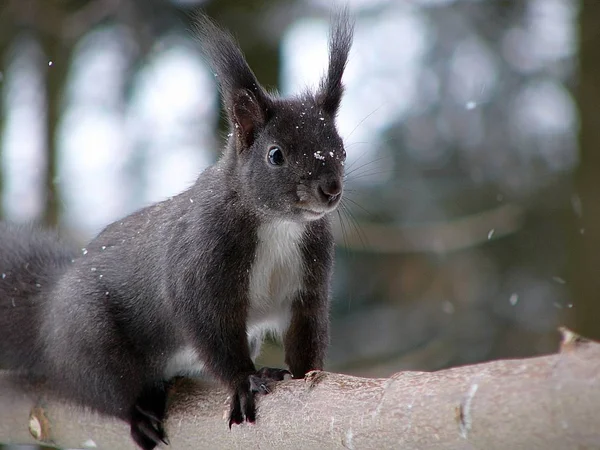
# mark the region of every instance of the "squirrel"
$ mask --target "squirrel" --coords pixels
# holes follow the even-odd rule
[[[175,377],[208,374],[229,387],[231,394],[229,426],[256,419],[255,395],[269,392],[268,384],[288,377],[303,378],[308,371],[322,369],[328,344],[328,315],[334,244],[329,214],[337,208],[343,193],[345,149],[334,122],[343,93],[342,77],[352,43],[353,27],[346,9],[336,15],[330,32],[328,69],[316,90],[287,99],[267,92],[258,82],[233,37],[204,15],[197,18],[200,43],[217,79],[231,132],[219,161],[202,172],[195,183],[183,193],[140,210],[107,226],[81,252],[59,238],[57,233],[30,226],[0,223],[0,367],[46,379],[54,391],[65,399],[129,422],[133,440],[144,450],[169,442],[164,426],[169,385]],[[266,333],[271,333],[282,340],[288,369],[256,368],[254,363]]]

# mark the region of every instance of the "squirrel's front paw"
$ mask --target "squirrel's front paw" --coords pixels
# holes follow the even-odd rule
[[[254,374],[250,374],[242,379],[234,390],[231,401],[229,424],[230,429],[233,424],[240,424],[245,420],[249,422],[254,422],[256,415],[256,408],[254,398],[254,393],[250,386],[250,378]]]
[[[288,370],[263,367],[258,371],[245,377],[235,390],[232,398],[230,411],[229,424],[230,429],[233,424],[240,424],[245,420],[248,422],[255,422],[256,418],[256,413],[255,394],[267,394],[271,392],[271,383],[291,378],[291,374]]]
[[[263,394],[267,394],[271,392],[271,387],[272,383],[292,378],[292,374],[288,370],[276,368],[263,367],[254,374],[249,376],[250,387],[253,392]]]

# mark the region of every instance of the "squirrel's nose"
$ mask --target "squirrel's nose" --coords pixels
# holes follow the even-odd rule
[[[342,186],[341,182],[337,179],[330,179],[328,180],[324,180],[319,183],[318,189],[321,196],[323,200],[329,202],[327,203],[332,203],[337,200],[340,196],[342,192]]]

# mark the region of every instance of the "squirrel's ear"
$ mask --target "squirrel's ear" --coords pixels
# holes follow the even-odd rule
[[[201,42],[202,49],[216,76],[223,99],[223,104],[227,112],[230,123],[243,146],[247,147],[251,145],[258,129],[264,125],[270,104],[268,95],[258,82],[254,74],[248,65],[235,39],[227,32],[218,27],[213,21],[203,14],[198,14],[196,18],[197,32]]]
[[[316,95],[316,99],[323,111],[331,116],[335,116],[340,104],[343,92],[342,76],[346,65],[353,38],[353,23],[350,22],[348,9],[345,8],[339,11],[333,22],[329,40],[329,61],[327,74],[322,79]]]
[[[247,148],[254,142],[255,134],[265,123],[265,112],[260,104],[258,100],[252,92],[246,89],[242,89],[233,94],[231,109],[231,119],[235,128],[236,133],[243,145]]]

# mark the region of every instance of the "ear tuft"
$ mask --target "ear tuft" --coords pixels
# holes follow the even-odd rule
[[[215,73],[223,99],[223,105],[228,117],[231,126],[237,128],[236,133],[240,134],[243,143],[247,146],[251,145],[257,128],[264,124],[270,102],[269,96],[264,89],[258,82],[254,74],[248,65],[238,45],[232,35],[220,28],[206,15],[199,13],[196,17],[196,29],[204,55]]]
[[[354,27],[350,20],[348,8],[346,7],[338,12],[333,21],[329,39],[329,61],[327,74],[321,81],[319,89],[316,96],[317,100],[324,112],[335,117],[340,104],[343,92],[342,76],[347,63],[349,52],[352,44]]]
[[[253,144],[256,131],[264,125],[265,119],[264,111],[257,101],[256,97],[249,91],[245,89],[238,92],[233,96],[231,110],[231,115],[236,129],[236,133],[246,148]]]

